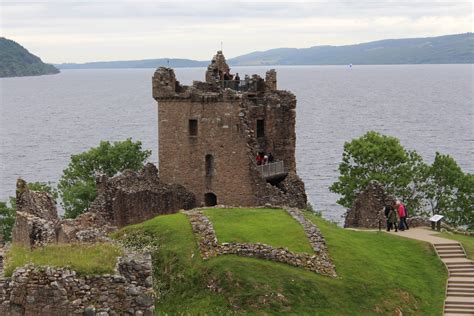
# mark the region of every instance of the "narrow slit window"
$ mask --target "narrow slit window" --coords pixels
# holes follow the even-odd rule
[[[195,119],[190,119],[189,122],[189,136],[197,136],[198,134],[198,121]]]
[[[213,176],[214,172],[214,157],[211,155],[209,154],[205,156],[205,164],[206,176]]]
[[[265,127],[264,120],[262,119],[258,120],[257,121],[257,136],[258,138],[266,136],[265,135]]]

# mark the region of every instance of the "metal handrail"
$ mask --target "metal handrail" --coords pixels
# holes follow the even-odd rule
[[[268,178],[273,176],[280,175],[286,173],[284,166],[284,162],[282,161],[278,161],[276,162],[269,163],[262,165],[258,165],[256,166],[263,178]]]
[[[256,90],[256,82],[252,80],[222,80],[218,81],[221,88],[229,88],[236,91],[244,91],[242,92],[248,91],[252,91]]]

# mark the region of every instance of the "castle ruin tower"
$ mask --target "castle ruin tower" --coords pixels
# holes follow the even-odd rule
[[[267,204],[292,206],[302,208],[306,206],[306,196],[303,183],[296,173],[295,149],[296,137],[295,129],[296,99],[292,92],[277,90],[277,75],[275,70],[268,71],[265,80],[257,75],[239,75],[240,80],[236,80],[236,74],[231,72],[222,51],[218,51],[207,68],[204,82],[196,81],[190,86],[181,85],[176,79],[173,69],[161,67],[156,70],[152,79],[153,89],[153,97],[158,103],[159,171],[161,180],[166,183],[176,183],[184,186],[195,194],[198,205],[212,206],[218,204],[238,206],[254,206]],[[258,161],[266,157],[264,162]]]

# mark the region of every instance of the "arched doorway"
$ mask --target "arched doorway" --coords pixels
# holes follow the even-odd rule
[[[213,206],[217,205],[217,198],[215,194],[213,193],[207,193],[204,195],[205,205],[208,206]]]

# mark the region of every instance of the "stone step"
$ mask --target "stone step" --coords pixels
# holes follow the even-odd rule
[[[474,284],[474,279],[472,280],[448,280],[448,285],[452,284],[453,285],[470,285]]]
[[[438,254],[442,255],[449,254],[460,254],[464,256],[464,252],[461,250],[453,250],[451,251],[438,251]]]
[[[450,277],[470,277],[474,278],[474,273],[458,273],[452,272],[454,273],[450,273]]]
[[[474,307],[474,302],[464,301],[460,300],[462,301],[446,301],[445,304],[448,305],[456,305],[469,306]]]
[[[474,293],[474,289],[462,288],[449,288],[448,286],[448,293],[453,292],[471,293]]]
[[[467,269],[459,269],[453,270],[449,269],[447,270],[451,273],[474,273],[474,268],[471,268]]]
[[[457,246],[445,246],[435,247],[438,251],[443,250],[451,250],[451,249],[455,250],[464,249],[459,245]]]
[[[474,289],[474,283],[470,285],[464,284],[449,284],[448,282],[448,289],[451,288],[461,288],[472,289],[470,288]]]
[[[445,311],[451,310],[464,311],[464,313],[470,313],[474,312],[474,307],[472,306],[453,305],[448,305],[450,306],[445,306],[444,311],[447,312]]]
[[[446,246],[461,245],[458,243],[434,243],[434,245],[435,247],[440,246]]]
[[[474,293],[470,293],[456,292],[452,292],[448,291],[447,295],[453,297],[474,297]]]
[[[446,262],[446,265],[450,266],[465,265],[474,265],[474,262],[470,261],[461,261],[457,262]]]
[[[445,310],[444,313],[445,316],[453,315],[460,316],[470,316],[474,315],[472,313],[461,310],[449,309],[450,310]]]
[[[465,258],[465,255],[463,254],[455,255],[449,254],[451,255],[444,255],[440,254],[440,258],[444,259],[451,258]]]
[[[448,265],[448,269],[452,270],[459,269],[470,268],[474,268],[474,265],[470,264],[460,264],[458,265]]]

